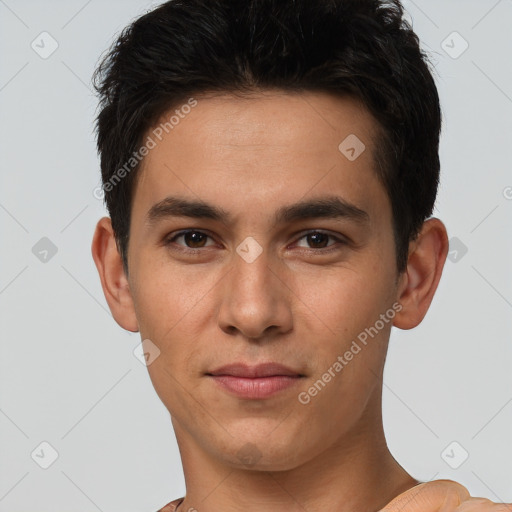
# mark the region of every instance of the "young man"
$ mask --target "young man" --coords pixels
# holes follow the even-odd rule
[[[94,75],[101,100],[97,129],[105,199],[111,217],[99,220],[91,248],[108,304],[121,328],[140,333],[153,387],[170,413],[179,446],[186,483],[186,496],[167,505],[162,511],[232,512],[321,511],[367,512],[381,510],[436,511],[505,510],[487,500],[471,499],[465,487],[449,480],[420,484],[397,463],[386,445],[381,416],[382,378],[391,326],[410,330],[423,320],[439,282],[448,249],[446,228],[432,214],[439,177],[438,145],[441,120],[438,95],[428,65],[398,1],[383,3],[373,0],[215,0],[173,1],[163,4],[125,29]]]

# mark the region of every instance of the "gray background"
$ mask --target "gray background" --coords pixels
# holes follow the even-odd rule
[[[169,416],[153,389],[146,369],[133,353],[140,336],[123,331],[110,316],[89,250],[95,222],[106,212],[93,193],[100,180],[93,131],[96,102],[89,80],[100,55],[126,24],[157,4],[143,1],[57,1],[0,0],[0,56],[1,160],[0,217],[3,253],[0,268],[0,306],[2,314],[2,350],[0,360],[0,511],[152,511],[184,493],[184,479]],[[443,176],[435,214],[447,223],[452,251],[436,296],[424,323],[412,331],[393,330],[385,376],[384,417],[389,446],[397,460],[419,480],[447,478],[462,482],[475,495],[512,503],[512,323],[512,174],[511,170],[512,134],[512,0],[435,1],[404,2],[425,50],[432,51],[444,115],[441,155]],[[46,470],[39,466],[51,462],[51,449],[40,443],[49,442],[59,456]],[[40,54],[51,50],[52,38],[59,46],[45,59]],[[457,469],[451,468],[461,463],[466,451],[470,457]]]

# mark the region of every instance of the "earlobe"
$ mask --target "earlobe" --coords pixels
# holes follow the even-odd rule
[[[424,318],[428,310],[440,280],[448,251],[448,238],[446,229],[443,223],[437,218],[432,218],[425,221],[417,238],[410,244],[407,268],[400,282],[398,300],[403,308],[396,314],[393,325],[402,329],[410,329],[416,327]]]
[[[137,332],[139,329],[135,313],[135,309],[128,282],[124,270],[121,257],[117,248],[110,218],[104,217],[98,221],[93,238],[91,249],[92,255],[98,271],[103,291],[111,312],[114,318],[119,325],[125,329],[132,332]]]

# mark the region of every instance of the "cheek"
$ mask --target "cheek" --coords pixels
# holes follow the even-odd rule
[[[190,390],[192,376],[197,369],[193,362],[201,359],[201,337],[197,334],[206,331],[205,318],[211,318],[203,314],[206,296],[214,284],[213,280],[194,273],[189,269],[184,271],[176,266],[172,266],[167,262],[163,265],[150,258],[145,261],[141,260],[141,271],[137,273],[137,286],[135,287],[134,300],[142,340],[149,339],[157,347],[158,355],[147,368],[151,380],[156,392],[162,401],[170,410],[180,406],[187,407],[187,394],[183,395],[183,386]]]
[[[345,338],[356,335],[371,322],[373,324],[380,314],[386,311],[389,294],[389,283],[376,264],[371,264],[359,267],[339,268],[326,272],[326,269],[319,269],[308,274],[302,274],[296,281],[297,294],[310,311],[314,313],[320,324],[324,326],[327,333]]]
[[[137,263],[136,282],[133,293],[136,312],[140,327],[141,335],[164,342],[182,323],[186,323],[188,316],[200,310],[202,303],[218,279],[216,272],[206,271],[206,266],[202,270],[196,265],[178,265],[165,258],[165,253],[156,255],[148,253],[142,254]]]
[[[308,307],[304,309],[307,318],[312,318],[311,322],[303,325],[304,331],[316,336],[314,353],[315,365],[315,381],[331,369],[336,375],[328,385],[326,392],[322,391],[318,406],[328,408],[330,401],[335,400],[351,405],[348,409],[342,408],[341,414],[347,414],[358,404],[364,404],[373,387],[384,362],[391,325],[391,320],[383,324],[379,319],[391,306],[390,288],[392,284],[392,276],[386,262],[382,263],[376,258],[368,258],[360,267],[339,268],[326,275],[325,270],[314,275],[301,276],[300,284],[301,298]],[[339,363],[338,356],[342,356],[343,362]],[[316,315],[311,315],[308,311],[314,311]],[[339,371],[339,364],[344,367]],[[379,328],[375,330],[376,321]]]
[[[313,401],[318,410],[331,410],[334,431],[336,423],[344,418],[355,417],[362,413],[366,403],[373,391],[384,363],[391,324],[391,319],[384,323],[378,319],[389,310],[389,289],[384,279],[376,281],[372,272],[351,272],[334,274],[322,291],[316,287],[308,293],[304,301],[311,309],[318,313],[321,322],[317,321],[315,347],[314,353],[316,361],[315,373],[310,384],[317,387],[318,380],[329,381]],[[327,326],[323,330],[327,335],[318,337],[320,325]],[[314,326],[304,325],[305,329],[315,334]],[[332,408],[333,403],[339,404],[335,412]],[[374,328],[378,321],[378,329]]]
[[[213,299],[216,295],[216,288],[222,281],[223,271],[213,269],[207,265],[182,265],[172,264],[168,259],[162,262],[153,256],[140,260],[140,271],[137,275],[137,283],[134,301],[142,339],[150,339],[159,350],[159,356],[148,368],[154,387],[165,404],[172,404],[180,400],[180,390],[183,385],[191,386],[195,385],[195,378],[199,376],[204,366],[204,361],[211,352],[210,346],[215,328],[212,323]]]

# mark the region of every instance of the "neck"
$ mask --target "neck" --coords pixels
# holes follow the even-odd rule
[[[196,510],[202,512],[237,512],[241,510],[248,512],[271,512],[315,510],[354,512],[369,512],[379,510],[395,497],[419,483],[406,472],[393,457],[386,444],[382,424],[379,395],[376,404],[370,404],[361,418],[354,426],[332,445],[311,459],[291,469],[282,471],[257,470],[235,467],[213,458],[199,447],[173,417],[173,423],[181,454],[186,485],[186,496],[178,511]]]

